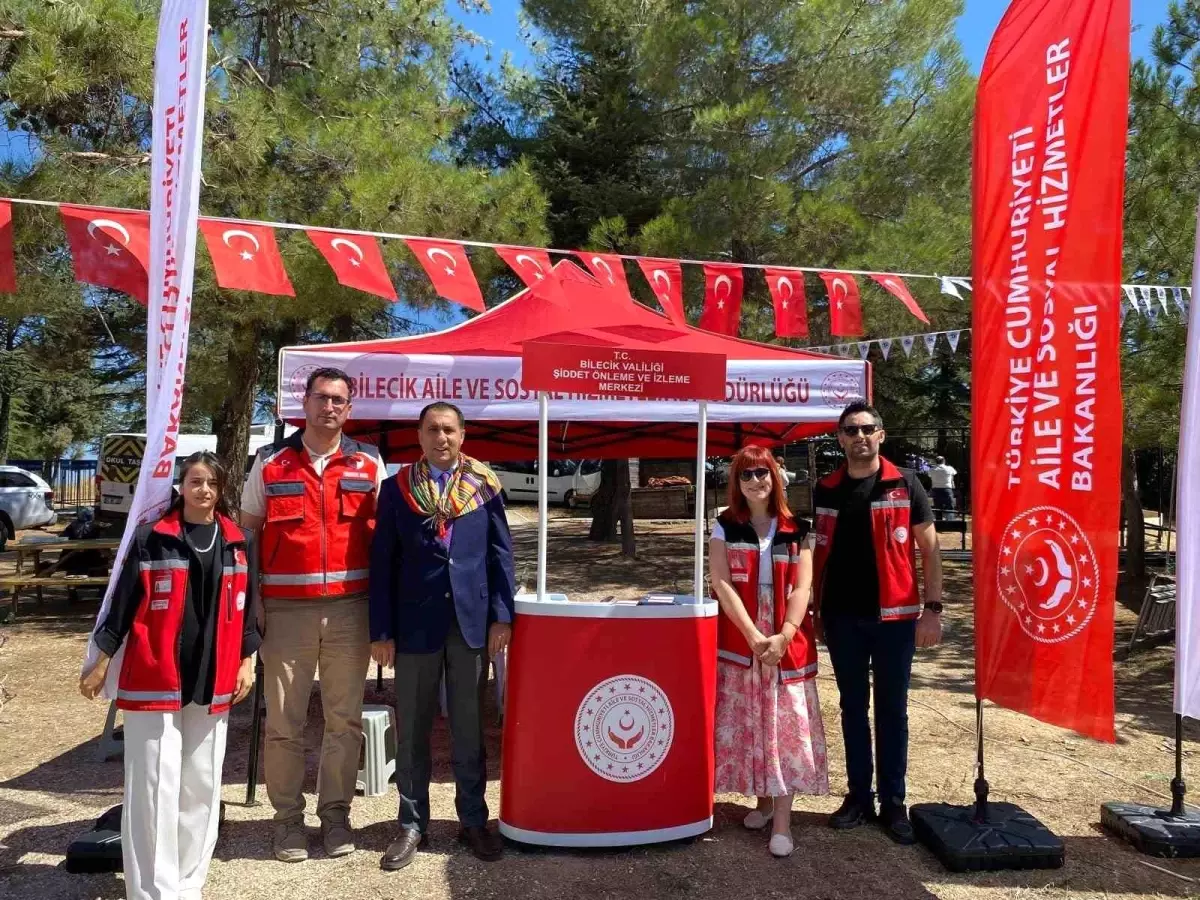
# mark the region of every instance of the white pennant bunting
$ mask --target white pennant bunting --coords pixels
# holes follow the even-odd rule
[[[1181,314],[1185,311],[1185,302],[1181,288],[1175,286],[1172,290],[1173,300],[1177,308]]]
[[[851,346],[848,344],[840,344],[837,349],[838,355],[845,357],[849,356],[851,351]]]
[[[961,331],[951,331],[946,333],[947,341],[951,347],[952,353],[956,353],[961,334]]]
[[[1123,289],[1126,295],[1129,305],[1135,313],[1139,311],[1139,306],[1134,286],[1124,285]]]
[[[878,341],[884,360],[888,360],[893,341],[891,338],[885,338]]]
[[[961,301],[963,299],[958,290],[957,286],[951,278],[946,276],[940,276],[940,293],[952,296]]]
[[[923,335],[925,345],[930,356],[933,357],[935,352],[938,334],[936,333]]]
[[[1145,286],[1138,287],[1138,292],[1145,310],[1148,315],[1152,315],[1151,311],[1152,305],[1153,307],[1151,292],[1150,288]]]
[[[1164,313],[1169,315],[1169,309],[1167,299],[1166,287],[1158,287],[1155,289],[1158,296],[1158,299]]]
[[[902,336],[900,339],[902,346],[906,356],[907,357],[911,356],[912,351],[915,341],[915,336],[908,335],[910,336]]]
[[[870,350],[871,342],[859,342],[857,345],[859,354],[861,359],[866,360]]]
[[[1151,301],[1147,300],[1146,305],[1146,314],[1152,322],[1156,322],[1160,314],[1158,309]]]

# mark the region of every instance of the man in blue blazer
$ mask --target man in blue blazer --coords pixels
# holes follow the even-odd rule
[[[418,848],[427,844],[431,766],[430,738],[444,670],[461,838],[478,858],[491,861],[500,857],[503,847],[497,834],[486,827],[489,816],[485,795],[487,777],[481,704],[491,658],[506,649],[511,635],[515,587],[511,539],[498,480],[488,467],[460,452],[465,433],[462,412],[451,404],[438,402],[425,407],[418,422],[422,459],[385,481],[380,491],[370,566],[370,617],[372,658],[382,665],[395,667],[398,723],[396,779],[400,794],[399,834],[380,859],[383,870],[399,870],[410,863]]]

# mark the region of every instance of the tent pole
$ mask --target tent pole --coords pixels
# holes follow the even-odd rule
[[[706,487],[707,425],[707,401],[702,399],[699,403],[699,415],[697,433],[697,470],[695,488],[695,521],[694,598],[697,603],[703,600],[704,567],[704,532],[706,521],[705,495]]]
[[[539,395],[538,468],[538,531],[537,564],[537,602],[544,602],[546,598],[546,579],[548,528],[548,394],[543,390]]]

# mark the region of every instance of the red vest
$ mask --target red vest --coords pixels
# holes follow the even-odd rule
[[[376,448],[342,437],[339,449],[327,459],[321,476],[316,473],[298,431],[281,445],[261,450],[266,512],[259,554],[263,598],[309,599],[365,593],[368,587],[370,545],[375,523],[378,470],[383,465]]]
[[[153,526],[136,552],[142,553],[138,561],[141,601],[127,640],[118,684],[117,707],[132,711],[178,711],[181,707],[181,677],[179,659],[183,615],[188,593],[189,555],[183,537],[181,512],[170,513]],[[228,711],[233,701],[240,664],[248,577],[246,539],[240,526],[227,517],[218,515],[223,551],[215,645],[215,675],[210,713],[217,714]]]
[[[759,538],[751,524],[737,522],[723,513],[718,519],[725,532],[725,542],[731,582],[752,621],[757,621],[759,596]],[[800,547],[808,529],[793,520],[780,519],[772,543],[773,633],[782,631],[787,609],[787,599],[798,583]],[[795,683],[816,677],[818,662],[813,619],[806,611],[800,626],[779,663],[780,683]],[[718,620],[718,660],[750,668],[753,656],[747,641],[731,618],[723,613]]]
[[[909,489],[900,470],[886,459],[881,458],[878,479],[870,502],[870,515],[874,554],[878,573],[880,617],[882,621],[917,619],[922,611],[915,573],[915,543],[911,531],[911,499]],[[819,610],[824,582],[825,568],[833,548],[838,514],[839,490],[848,468],[844,466],[817,482],[814,493],[816,543],[814,553],[814,591]]]

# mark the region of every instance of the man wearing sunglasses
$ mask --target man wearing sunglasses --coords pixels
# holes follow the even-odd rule
[[[846,830],[877,819],[896,842],[910,845],[915,840],[904,802],[908,744],[907,695],[915,647],[932,647],[941,641],[942,581],[939,551],[929,499],[912,470],[901,470],[879,454],[885,436],[879,412],[863,401],[848,405],[839,418],[838,440],[847,460],[837,471],[818,481],[814,489],[815,537],[813,586],[818,614],[839,689],[849,791],[841,807],[830,818],[831,827]],[[874,684],[876,754],[872,753],[869,714],[872,672]],[[921,552],[926,603],[921,603],[915,567],[915,549]],[[877,816],[872,782],[873,767],[880,808]]]

